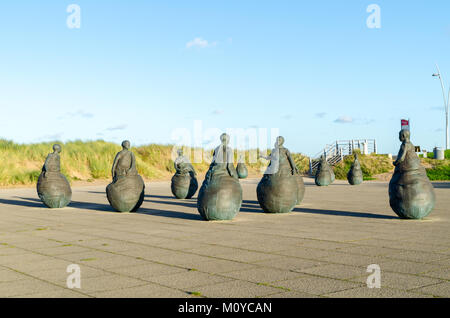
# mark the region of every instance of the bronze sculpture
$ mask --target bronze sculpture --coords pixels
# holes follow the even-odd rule
[[[333,179],[334,173],[328,163],[324,155],[323,157],[322,155],[319,165],[318,165],[315,177],[315,184],[318,186],[327,186],[333,182]]]
[[[177,151],[178,155],[174,162],[174,165],[176,172],[171,180],[171,190],[174,196],[179,199],[190,199],[196,192],[198,188],[198,183],[196,178],[197,174],[189,159],[182,155],[184,150],[180,149]]]
[[[37,186],[37,193],[42,202],[49,208],[62,208],[68,205],[71,200],[72,193],[70,185],[66,178],[60,171],[60,158],[61,146],[58,144],[54,144],[53,147],[54,152],[48,155],[42,168],[42,171],[38,179]]]
[[[130,142],[126,140],[122,142],[122,150],[116,156],[112,168],[112,177],[113,181],[106,188],[107,197],[110,204],[117,212],[136,212],[143,202],[145,185],[143,179],[138,173],[136,167],[136,162],[134,154],[129,150],[130,146]]]
[[[242,158],[243,157],[240,157],[238,163],[236,167],[236,169],[239,179],[245,179],[248,175],[248,171],[244,161]]]
[[[233,150],[227,146],[229,142],[229,136],[223,133],[220,138],[222,143],[214,151],[213,158],[198,195],[197,208],[202,217],[206,220],[229,220],[233,219],[240,209],[242,202],[242,190],[236,170],[233,164]]]
[[[420,160],[415,152],[415,147],[410,141],[410,131],[406,129],[402,129],[399,134],[399,138],[402,143],[396,161],[392,163],[395,167],[394,173],[389,184],[389,202],[391,207],[400,218],[411,219],[421,219],[427,216],[433,209],[435,205],[435,195],[433,187],[427,176],[425,169],[421,165]]]
[[[361,167],[356,152],[355,155],[355,159],[351,166],[351,167],[347,175],[347,179],[350,185],[358,185],[362,183],[363,181],[363,175]]]
[[[296,204],[299,204],[303,198],[304,192],[304,186],[302,177],[298,175],[298,170],[287,148],[283,147],[284,142],[284,138],[280,136],[276,139],[274,150],[273,148],[269,157],[259,156],[271,161],[257,187],[257,197],[260,205],[264,212],[269,213],[286,213],[292,211]]]

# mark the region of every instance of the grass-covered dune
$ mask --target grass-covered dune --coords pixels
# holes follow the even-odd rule
[[[116,154],[122,147],[117,144],[99,140],[95,141],[73,141],[64,143],[58,142],[62,145],[61,160],[61,169],[70,181],[89,181],[110,179],[112,163]],[[52,150],[52,145],[56,142],[50,142],[30,144],[18,144],[11,141],[0,139],[0,186],[32,185],[36,183],[46,157]],[[169,180],[174,173],[172,157],[173,145],[150,144],[130,149],[136,154],[138,172],[147,180]],[[361,165],[365,180],[374,180],[376,175],[391,172],[393,168],[391,159],[384,155],[359,155]],[[430,180],[450,180],[450,160],[439,161],[431,159],[421,159],[427,171]],[[262,159],[255,163],[249,164],[249,153],[245,152],[246,163],[250,176],[261,176],[268,162]],[[353,156],[346,156],[343,161],[334,167],[336,178],[344,180],[353,160]],[[309,158],[299,153],[291,153],[300,173],[307,174],[309,169]],[[206,173],[210,162],[204,161],[200,163],[192,163],[199,174]],[[212,155],[212,150],[206,150],[207,154]],[[193,148],[190,155],[193,162]],[[237,164],[237,152],[235,152],[235,161]],[[185,156],[189,153],[185,151]]]
[[[117,152],[121,150],[121,145],[99,140],[97,141],[75,141],[63,143],[57,142],[62,145],[61,160],[61,171],[71,181],[77,180],[90,181],[98,179],[109,179],[111,175],[111,166]],[[56,142],[50,142],[31,144],[19,144],[9,141],[0,139],[0,186],[23,185],[31,185],[36,183],[46,157],[52,150],[52,145]],[[135,153],[139,173],[147,180],[168,180],[174,173],[172,157],[173,145],[163,145],[151,144],[130,149]],[[260,174],[268,162],[262,159],[253,164],[248,164],[248,151],[245,158],[250,175]],[[301,172],[308,172],[308,158],[300,154],[293,154],[293,158]],[[210,163],[204,161],[200,163],[193,163],[196,170],[201,174],[206,172]],[[213,150],[208,150],[210,155]]]
[[[359,159],[363,173],[364,180],[371,180],[376,179],[375,176],[381,174],[393,172],[394,168],[392,161],[387,155],[362,155],[358,153]],[[450,180],[450,159],[446,158],[445,160],[437,160],[426,158],[420,158],[422,164],[426,170],[428,178],[432,181],[446,181]],[[347,174],[354,159],[354,156],[346,156],[343,161],[334,167],[335,174],[337,179],[346,180]]]
[[[364,180],[374,180],[376,175],[385,173],[393,171],[394,167],[392,164],[392,160],[386,155],[379,155],[375,154],[367,155],[362,155],[358,153],[359,162],[360,162]],[[350,156],[345,156],[343,161],[342,161],[334,167],[334,171],[337,179],[341,179],[342,180],[347,179],[347,174],[354,160],[354,155]]]

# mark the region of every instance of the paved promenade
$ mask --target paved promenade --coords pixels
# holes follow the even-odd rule
[[[0,297],[355,297],[450,297],[450,183],[436,183],[437,206],[428,218],[422,221],[400,220],[389,207],[386,182],[368,182],[354,188],[341,180],[328,187],[316,187],[311,179],[305,177],[306,191],[304,202],[291,213],[280,215],[263,214],[256,200],[257,179],[241,180],[244,191],[244,201],[241,211],[233,221],[207,222],[202,220],[196,209],[196,199],[178,200],[172,197],[169,182],[147,183],[145,202],[137,213],[120,214],[112,211],[107,201],[104,186],[78,187],[73,189],[72,203],[64,209],[52,210],[44,207],[38,198],[34,188],[0,190]],[[81,288],[67,289],[67,266],[71,264],[78,264],[81,270]],[[381,271],[381,288],[368,289],[366,282],[368,275],[367,266],[371,264],[379,264]]]

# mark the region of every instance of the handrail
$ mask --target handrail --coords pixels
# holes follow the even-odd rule
[[[320,158],[324,155],[327,161],[330,165],[334,165],[338,163],[343,160],[345,154],[351,155],[355,149],[360,149],[364,153],[377,153],[377,145],[375,139],[353,139],[351,140],[338,140],[333,143],[327,145],[319,152],[314,156],[310,158],[310,174],[313,174],[313,172],[317,167],[319,163]]]

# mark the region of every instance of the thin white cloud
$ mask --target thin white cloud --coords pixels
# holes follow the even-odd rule
[[[335,120],[333,121],[336,123],[353,123],[353,118],[349,116],[341,116]]]
[[[48,134],[34,139],[40,142],[45,141],[60,141],[63,135],[63,133],[61,132],[53,134]]]
[[[325,117],[327,113],[325,112],[319,112],[321,113],[316,113],[315,116],[319,118],[324,118]]]
[[[351,124],[368,125],[375,122],[375,120],[374,119],[366,118],[356,118],[349,116],[343,115],[334,120],[335,123],[346,124]]]
[[[121,124],[123,125],[119,125],[107,128],[106,130],[109,131],[114,131],[123,130],[127,128],[127,125],[125,124]]]
[[[79,117],[84,118],[92,118],[95,116],[91,113],[87,112],[83,110],[78,110],[74,112],[68,112],[63,115],[58,117],[58,119],[71,118]]]
[[[201,37],[197,37],[192,40],[186,43],[186,48],[191,48],[195,47],[200,48],[204,48],[211,47],[217,45],[217,42],[213,42],[211,43],[207,40],[206,40]]]
[[[223,114],[223,110],[217,109],[213,111],[212,110],[211,115],[219,115]]]

